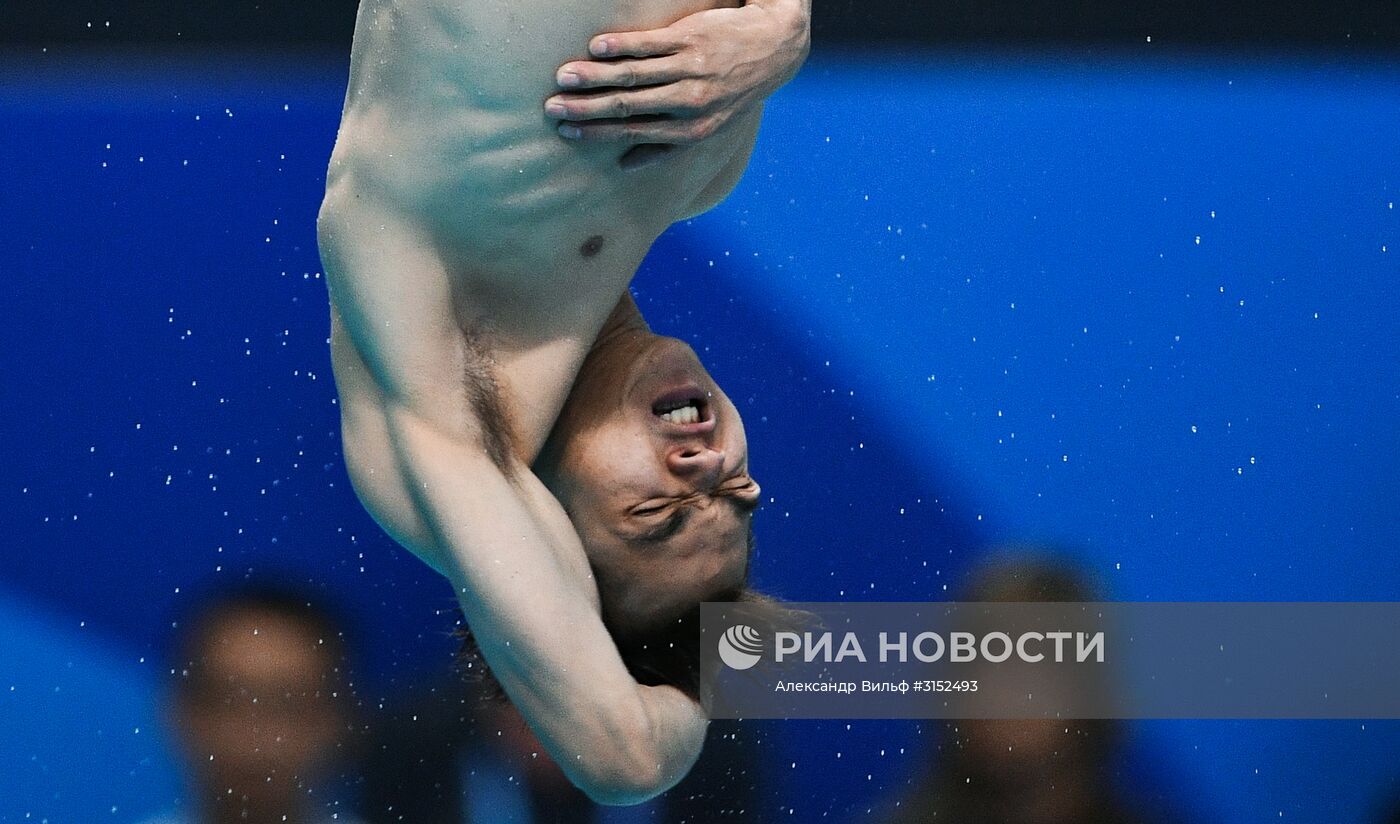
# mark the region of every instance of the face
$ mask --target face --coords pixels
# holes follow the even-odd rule
[[[759,487],[748,474],[747,445],[740,415],[685,343],[634,329],[600,342],[591,352],[535,468],[568,513],[583,542],[599,583],[605,619],[615,627],[645,630],[677,617],[695,604],[741,587],[748,573],[751,515],[759,501]]]
[[[282,795],[313,776],[334,752],[340,715],[333,702],[330,656],[311,630],[283,616],[238,609],[213,618],[199,652],[201,659],[176,704],[176,725],[190,763],[209,781],[252,796]]]

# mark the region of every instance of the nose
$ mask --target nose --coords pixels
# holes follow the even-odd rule
[[[676,446],[667,453],[666,462],[668,469],[678,477],[699,484],[712,485],[718,482],[722,472],[725,453],[706,444],[697,442]]]

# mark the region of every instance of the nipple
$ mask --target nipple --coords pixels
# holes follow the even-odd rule
[[[580,254],[587,259],[595,256],[602,250],[604,243],[604,237],[600,235],[596,235],[587,239],[580,248]]]

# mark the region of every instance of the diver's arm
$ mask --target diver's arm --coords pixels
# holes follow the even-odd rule
[[[667,789],[684,775],[700,752],[706,723],[701,707],[676,688],[641,686],[631,677],[601,619],[597,590],[580,542],[561,506],[514,455],[500,467],[487,452],[482,430],[466,402],[463,381],[464,340],[453,319],[444,271],[424,243],[398,217],[340,189],[329,192],[318,229],[332,298],[332,354],[341,411],[345,459],[354,488],[370,513],[394,538],[449,578],[488,665],[552,756],[573,782],[600,803],[636,803]]]
[[[753,105],[751,112],[733,122],[731,128],[744,130],[743,137],[735,141],[736,148],[734,154],[720,171],[701,191],[683,212],[682,219],[688,219],[707,212],[724,200],[737,185],[748,167],[762,113],[762,102]]]
[[[700,707],[676,688],[640,686],[627,671],[600,617],[596,588],[580,541],[561,506],[526,466],[515,464],[509,478],[493,464],[480,444],[449,431],[392,402],[382,410],[394,460],[432,547],[430,553],[441,559],[471,629],[492,672],[564,772],[596,802],[612,804],[639,803],[670,787],[686,774],[701,750],[706,722]],[[355,450],[356,433],[347,432],[347,450]]]
[[[555,74],[560,91],[546,101],[546,114],[561,120],[561,134],[572,139],[687,145],[707,138],[772,94],[795,75],[810,51],[810,0],[750,0],[740,8],[707,9],[687,16],[663,28],[648,31],[599,34],[589,42],[590,55],[599,59],[567,62]]]

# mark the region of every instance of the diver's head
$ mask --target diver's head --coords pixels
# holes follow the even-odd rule
[[[738,411],[684,342],[652,334],[638,318],[608,325],[584,363],[565,406],[534,468],[564,507],[581,539],[597,578],[605,622],[615,635],[648,634],[684,615],[703,600],[734,600],[744,591],[752,545],[751,518],[759,500],[759,487],[748,474],[747,443]]]
[[[759,488],[748,473],[747,444],[740,415],[686,343],[651,333],[629,296],[624,296],[587,355],[551,434],[531,467],[565,509],[582,543],[598,583],[602,618],[627,668],[641,684],[668,684],[700,699],[700,604],[706,601],[742,602],[750,619],[771,626],[795,626],[808,617],[747,586],[753,547],[752,515],[759,502]],[[485,697],[505,696],[465,623],[456,632],[464,640],[457,663],[466,676],[483,687]]]

